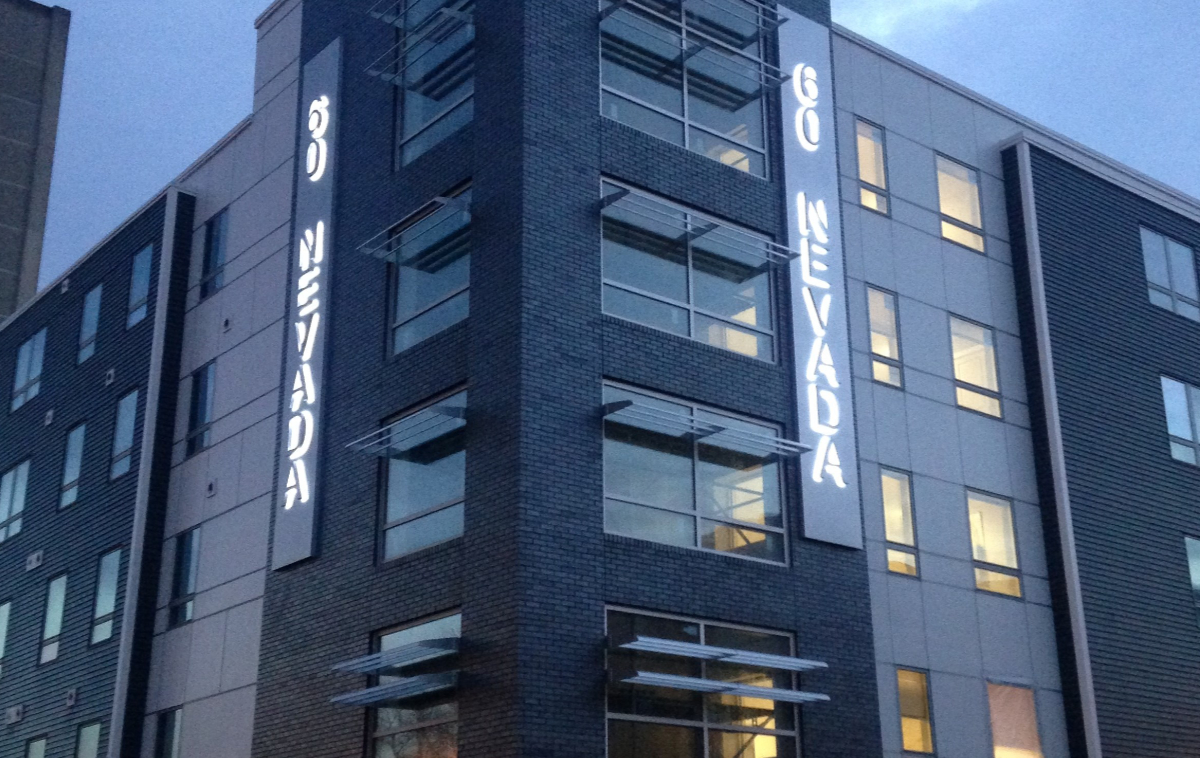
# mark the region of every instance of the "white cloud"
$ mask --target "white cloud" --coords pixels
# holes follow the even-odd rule
[[[833,14],[835,22],[869,38],[880,41],[885,41],[918,25],[927,28],[942,25],[956,16],[970,12],[992,0],[833,0]]]

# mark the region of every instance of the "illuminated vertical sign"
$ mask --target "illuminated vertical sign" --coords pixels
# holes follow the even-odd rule
[[[282,568],[315,555],[320,453],[324,392],[325,347],[329,323],[329,269],[333,247],[332,224],[338,100],[340,92],[341,43],[338,39],[304,66],[300,121],[300,150],[296,189],[295,237],[288,292],[288,330],[286,342],[279,471],[273,539],[273,568]]]
[[[792,76],[782,93],[785,175],[788,196],[789,246],[799,254],[789,268],[800,440],[813,449],[801,457],[803,514],[805,537],[855,548],[863,547],[844,267],[841,235],[840,204],[829,29],[786,9],[780,9],[786,21],[779,30],[781,65]]]

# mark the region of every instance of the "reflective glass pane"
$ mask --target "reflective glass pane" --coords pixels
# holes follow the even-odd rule
[[[1170,290],[1171,281],[1166,252],[1165,239],[1161,236],[1143,227],[1140,229],[1145,273],[1148,281]]]
[[[416,0],[408,3],[405,18],[406,43],[401,64],[404,68],[402,93],[404,138],[410,137],[473,92],[474,54],[474,25],[440,12],[442,8],[469,13],[474,4],[468,0],[447,0],[443,2]]]
[[[58,637],[61,633],[63,616],[65,605],[65,595],[67,584],[67,576],[60,576],[51,581],[48,587],[45,611],[42,639],[46,640]]]
[[[889,571],[896,573],[914,577],[919,575],[919,571],[917,562],[917,558],[914,554],[901,550],[889,549],[885,552]]]
[[[890,542],[910,546],[915,545],[910,481],[908,476],[899,472],[881,470],[881,484],[885,523],[885,537]]]
[[[134,391],[121,399],[118,406],[113,448],[114,455],[128,450],[132,447],[134,434],[138,397],[138,392]]]
[[[734,141],[761,148],[763,144],[763,109],[761,97],[761,64],[754,60],[734,54],[715,46],[708,46],[691,56],[687,64],[688,113],[691,120]]]
[[[688,230],[685,213],[655,203],[651,204],[631,195],[619,206],[611,206],[604,211],[602,259],[605,279],[683,303],[688,301],[687,245],[684,241]]]
[[[1193,425],[1188,406],[1186,386],[1182,383],[1166,377],[1161,377],[1161,383],[1169,435],[1188,440],[1194,440]]]
[[[975,568],[976,585],[978,589],[1014,597],[1021,597],[1021,591],[1020,578],[1010,574],[979,568]]]
[[[662,724],[624,721],[610,718],[608,728],[608,758],[703,758],[703,741],[701,729]]]
[[[695,317],[694,337],[699,341],[743,355],[761,360],[770,361],[774,359],[774,340],[772,336],[737,327],[733,324],[698,314]]]
[[[682,115],[683,105],[682,71],[679,61],[682,50],[682,41],[677,33],[650,19],[649,14],[637,8],[626,6],[602,20],[601,29],[602,83],[669,113]]]
[[[601,111],[604,116],[677,145],[684,145],[684,124],[674,117],[664,114],[609,92],[601,92]]]
[[[637,505],[615,500],[605,500],[605,530],[610,533],[672,545],[693,548],[696,544],[695,518],[684,514]]]
[[[401,159],[403,166],[408,164],[440,142],[458,131],[473,120],[473,98],[468,98],[440,116],[435,121],[402,144]]]
[[[868,189],[864,187],[860,187],[860,204],[865,207],[886,215],[889,211],[888,196]]]
[[[72,430],[69,434],[67,440],[62,485],[68,485],[77,481],[80,475],[85,435],[85,425],[80,425]]]
[[[1149,298],[1152,304],[1171,310],[1174,306],[1174,301],[1171,295],[1166,292],[1157,289],[1149,288]]]
[[[467,286],[469,282],[471,241],[469,213],[454,206],[447,206],[423,218],[397,233],[392,240],[393,249],[397,250],[395,269],[397,278],[396,288],[395,320],[401,323]],[[470,190],[455,198],[458,202],[470,203]]]
[[[698,693],[674,689],[625,684],[622,680],[642,671],[692,677],[702,676],[701,664],[693,659],[645,652],[624,650],[620,646],[639,637],[646,637],[692,643],[701,643],[699,624],[691,622],[617,611],[609,611],[607,628],[610,645],[608,652],[610,675],[608,691],[608,707],[611,712],[666,718],[698,720],[702,717],[701,697]]]
[[[394,331],[393,347],[395,352],[402,352],[466,319],[469,314],[469,292],[464,291],[397,327]]]
[[[905,752],[933,753],[933,739],[927,678],[924,673],[909,670],[899,669],[897,674],[903,745]]]
[[[93,617],[97,619],[111,614],[115,611],[118,582],[118,575],[121,559],[121,551],[117,550],[106,554],[102,557],[100,563]]]
[[[1193,300],[1198,299],[1195,263],[1192,249],[1184,246],[1172,240],[1168,239],[1166,243],[1171,276],[1172,289],[1177,293]]]
[[[1183,462],[1193,464],[1197,464],[1196,452],[1195,448],[1171,441],[1170,445],[1172,457]]]
[[[1194,321],[1200,321],[1200,307],[1198,307],[1182,301],[1176,301],[1174,309],[1177,314]]]
[[[457,504],[390,529],[385,533],[385,558],[391,558],[412,552],[461,536],[463,532],[463,504]]]
[[[114,622],[111,618],[107,620],[94,624],[91,639],[91,644],[97,644],[112,638]]]
[[[994,335],[991,329],[952,317],[951,322],[952,347],[955,379],[994,391],[998,391],[998,383],[994,342]]]
[[[46,758],[47,740],[43,738],[30,741],[27,746],[26,758]]]
[[[941,224],[942,236],[946,239],[969,248],[978,252],[983,252],[985,248],[983,237],[956,224],[949,222],[943,220]]]
[[[157,728],[157,735],[155,751],[155,758],[179,758],[181,743],[182,717],[182,708],[159,713]]]
[[[899,350],[896,305],[895,295],[872,288],[868,288],[869,319],[871,332],[871,349],[874,354],[896,360],[900,358]]]
[[[884,143],[883,130],[871,124],[861,121],[856,121],[856,135],[859,179],[881,189],[887,188],[884,160]]]
[[[753,241],[734,238],[733,234],[719,228],[695,239],[692,245],[692,263],[694,272],[693,293],[695,306],[712,314],[744,325],[768,330],[772,323],[772,315],[769,268],[765,263],[765,240],[753,248],[757,255],[743,249],[743,245],[753,245]]]
[[[697,506],[702,513],[726,519],[782,528],[782,510],[778,464],[759,455],[702,443],[698,445],[697,480]]]
[[[771,735],[735,732],[709,731],[709,751],[708,758],[791,758],[796,755],[794,738]]]
[[[392,450],[388,463],[388,475],[386,520],[390,523],[443,504],[460,500],[464,497],[466,428],[464,424],[442,416],[434,416],[412,432],[417,437],[410,437],[403,450]],[[466,405],[466,393],[460,393],[435,404],[448,409],[464,409]],[[422,429],[431,429],[428,434],[422,433]]]
[[[1041,758],[1043,754],[1040,743],[1034,694],[1029,688],[987,683],[994,758]]]
[[[771,561],[784,561],[784,548],[782,536],[777,533],[758,530],[739,525],[701,520],[701,546],[708,549]]]
[[[941,156],[937,156],[937,168],[940,208],[943,214],[977,228],[981,227],[981,217],[978,172]]]
[[[872,371],[874,380],[897,387],[902,386],[901,372],[899,368],[882,361],[877,360],[872,362]]]
[[[148,296],[150,281],[152,247],[147,247],[138,253],[134,258],[132,264],[129,303],[130,315],[127,321],[127,326],[131,326],[144,318],[146,311],[144,307],[138,308],[139,303],[144,303]]]
[[[765,176],[765,159],[762,153],[696,128],[689,128],[689,145],[691,150],[724,164],[757,176]]]
[[[611,421],[605,421],[604,460],[605,493],[610,496],[658,506],[666,506],[679,510],[691,510],[693,506],[693,474],[692,443],[685,438]],[[636,402],[646,402],[640,396]]]
[[[604,286],[604,309],[605,313],[683,336],[689,336],[688,312],[686,309],[610,286]]]
[[[1200,539],[1186,538],[1186,545],[1191,581],[1193,590],[1196,594],[1197,601],[1200,602]],[[0,636],[0,655],[2,655],[3,649],[3,638]],[[0,629],[6,622],[6,614],[0,621]],[[4,608],[4,613],[7,614],[7,608]]]
[[[81,350],[79,360],[84,360],[94,352],[94,342],[98,330],[102,291],[102,284],[90,290],[85,298],[81,322],[80,337]],[[87,354],[83,354],[86,348]]]
[[[968,492],[968,504],[973,554],[975,560],[1015,569],[1018,564],[1011,502],[974,492]]]
[[[87,725],[81,728],[78,733],[75,758],[97,758],[99,751],[99,746],[101,725],[97,723]]]

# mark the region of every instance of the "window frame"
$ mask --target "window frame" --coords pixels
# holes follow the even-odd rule
[[[94,355],[98,341],[98,334],[103,304],[103,283],[100,283],[87,292],[84,299],[80,323],[79,344],[77,356],[77,365],[81,364]],[[95,295],[95,323],[89,324],[89,305]]]
[[[67,592],[69,588],[69,575],[66,571],[52,577],[47,581],[43,611],[43,621],[40,639],[37,667],[48,665],[58,660],[62,657],[61,645],[64,632],[67,602]],[[50,614],[51,606],[51,598],[54,586],[60,579],[62,583],[62,601],[57,620],[52,626]],[[47,636],[53,625],[58,627],[55,635]],[[52,657],[46,658],[48,651],[52,651]]]
[[[15,412],[31,402],[40,394],[41,382],[45,368],[45,353],[48,336],[48,327],[43,327],[22,342],[17,351],[17,358],[14,368],[13,386],[10,412]],[[29,350],[26,367],[26,377],[22,382],[20,378],[22,362],[22,354],[28,346]],[[33,374],[35,365],[37,374]]]
[[[690,234],[684,244],[686,260],[683,266],[685,271],[688,302],[682,302],[608,277],[605,265],[605,216],[602,208],[600,215],[601,311],[603,315],[638,325],[748,359],[771,365],[778,365],[781,359],[781,319],[778,290],[781,279],[777,266],[770,262],[763,263],[763,272],[767,275],[766,294],[770,317],[766,328],[749,325],[701,308],[696,305],[694,251],[693,239]],[[655,324],[648,323],[611,312],[607,308],[605,290],[610,287],[687,312],[688,325],[687,334],[678,334]],[[665,197],[639,189],[602,175],[600,190],[601,203],[609,196],[606,185],[646,197],[684,215],[684,223],[690,231],[696,224],[713,224],[758,238],[765,243],[774,243],[772,236],[682,204]],[[697,316],[765,338],[770,348],[770,358],[750,355],[697,338]]]
[[[26,458],[1,473],[0,474],[0,502],[2,502],[5,490],[4,481],[11,475],[11,480],[10,500],[0,516],[0,545],[18,536],[22,532],[24,511],[28,503],[28,485],[31,474],[31,458]],[[14,510],[13,506],[18,504],[21,506]]]
[[[71,506],[78,502],[84,455],[86,450],[86,421],[82,421],[74,426],[68,431],[64,448],[64,459],[62,480],[60,486],[60,494],[58,507],[60,510]],[[79,445],[78,460],[72,466],[72,449],[77,431],[79,435]],[[74,467],[73,478],[69,478]]]
[[[137,428],[138,404],[141,400],[139,387],[125,393],[118,399],[114,422],[112,449],[110,459],[110,481],[115,480],[129,473],[133,467],[133,451],[137,444]],[[124,402],[132,397],[132,416],[130,438],[128,446],[118,449],[121,442],[118,436],[121,425],[121,413]]]
[[[115,638],[116,619],[120,605],[121,573],[122,562],[125,556],[122,547],[118,547],[106,551],[98,556],[96,578],[93,590],[93,604],[89,640],[89,647],[103,644]],[[112,610],[104,614],[99,614],[103,587],[105,559],[116,554],[116,565],[113,576],[112,595]],[[96,636],[98,629],[105,625],[109,625],[107,636],[97,640]]]
[[[141,249],[131,259],[129,295],[127,309],[126,330],[130,329],[144,321],[149,313],[149,306],[150,294],[153,288],[153,262],[154,244],[150,243]],[[139,270],[138,265],[143,260],[141,256],[145,256],[146,281],[144,295],[138,292],[141,287],[138,277]]]
[[[1187,563],[1188,573],[1191,580],[1191,593],[1193,597],[1198,626],[1200,626],[1200,537],[1185,536],[1185,551],[1184,556]],[[0,656],[2,656],[2,647],[0,647]],[[1195,553],[1193,564],[1193,549]]]
[[[699,452],[700,440],[691,440],[691,511],[686,511],[659,504],[640,502],[610,495],[602,483],[602,506],[604,510],[604,534],[615,537],[633,539],[662,547],[694,551],[708,555],[725,556],[773,566],[790,566],[792,532],[786,460],[779,459],[777,471],[781,526],[777,527],[737,521],[714,514],[704,514],[697,502],[699,487]],[[638,507],[690,517],[694,520],[693,545],[677,545],[643,537],[633,537],[608,530],[608,500],[613,500]],[[777,560],[702,547],[702,524],[706,520],[729,526],[738,526],[778,535],[783,548],[781,558]],[[784,425],[749,417],[701,403],[606,379],[602,384],[602,388],[610,387],[625,392],[639,394],[652,399],[689,407],[693,415],[698,411],[773,430],[779,438],[784,436]],[[604,477],[604,446],[607,420],[602,419],[600,434],[602,446],[602,482]]]
[[[901,390],[905,389],[902,338],[899,308],[899,296],[896,292],[867,283],[867,298],[868,334],[872,367],[871,377],[873,382],[892,388]],[[871,302],[871,292],[876,292],[892,300],[897,358],[891,358],[876,352],[874,348],[873,337],[875,332],[873,325]],[[875,371],[876,364],[881,364],[896,369],[900,381],[895,384],[879,379]]]
[[[950,346],[951,372],[955,388],[955,405],[958,409],[974,413],[987,418],[998,420],[1004,420],[1004,406],[1002,380],[999,364],[999,348],[998,331],[995,327],[949,312],[947,326]],[[982,329],[991,334],[991,342],[993,362],[992,368],[996,377],[996,389],[992,390],[959,378],[954,353],[954,324],[956,320]],[[998,408],[998,413],[994,415],[980,410],[962,405],[958,398],[959,388],[996,401]]]
[[[1024,690],[1029,692],[1033,706],[1033,724],[1039,743],[1039,754],[1044,757],[1045,753],[1041,738],[1041,727],[1039,711],[1037,701],[1037,688],[1031,684],[1014,682],[991,677],[986,677],[985,682],[984,700],[988,715],[988,737],[993,755],[996,748],[996,737],[992,717],[991,687],[1001,687]]]
[[[154,758],[179,758],[183,725],[182,721],[182,706],[161,711],[156,714],[155,723],[156,727],[154,750]]]
[[[858,207],[863,208],[871,212],[890,218],[892,207],[890,192],[890,176],[887,157],[887,130],[882,126],[854,113],[855,127],[855,179],[859,188]],[[880,187],[862,177],[862,156],[859,147],[859,123],[879,131],[884,186]],[[882,199],[884,210],[870,207],[862,201],[863,191],[872,193]]]
[[[883,505],[884,527],[885,559],[889,574],[919,580],[921,576],[916,508],[912,473],[892,467],[880,465],[881,500]],[[887,510],[886,495],[883,490],[883,480],[886,474],[903,477],[908,497],[908,515],[911,522],[912,534],[912,545],[906,544],[889,539],[887,525]],[[898,571],[892,568],[891,555],[895,551],[912,557],[914,574]]]
[[[1191,466],[1200,466],[1200,386],[1195,385],[1162,373],[1159,384],[1163,400],[1164,414],[1163,418],[1168,446],[1168,452],[1172,460]],[[1167,398],[1164,384],[1169,381],[1179,385],[1183,388],[1185,408],[1188,418],[1188,425],[1194,439],[1186,439],[1173,434],[1170,425],[1170,409],[1166,406]],[[1192,460],[1187,460],[1176,455],[1176,447],[1191,450]]]
[[[199,569],[201,533],[199,525],[174,535],[174,553],[172,557],[171,589],[168,604],[168,628],[178,628],[195,620],[195,602]],[[183,565],[184,561],[182,548],[186,544],[188,548],[187,555],[187,566]]]
[[[936,725],[934,716],[931,674],[930,670],[904,665],[896,665],[897,705],[897,716],[901,739],[901,751],[907,755],[937,755]],[[921,676],[924,682],[925,700],[925,707],[928,720],[931,750],[927,751],[913,750],[906,747],[903,742],[904,738],[903,725],[904,713],[900,693],[900,672],[905,672]]]
[[[465,480],[466,460],[470,454],[464,440],[464,485],[462,497],[437,504],[421,511],[391,522],[387,521],[387,511],[390,494],[390,457],[381,458],[379,470],[379,505],[377,535],[377,547],[378,563],[387,565],[463,538],[465,532],[465,523],[463,533],[429,544],[415,550],[388,557],[386,545],[387,532],[426,517],[462,504],[465,516],[466,493]],[[459,394],[467,393],[467,410],[470,406],[469,385],[464,384],[441,393],[388,419],[382,426],[384,427],[415,415]],[[471,422],[469,412],[463,428],[469,431]],[[402,626],[390,631],[398,631],[408,626]]]
[[[9,628],[11,624],[13,600],[10,598],[0,601],[0,678],[2,678],[4,665],[7,654]]]
[[[99,748],[103,732],[103,722],[99,720],[95,720],[78,725],[76,732],[76,737],[74,754],[75,758],[99,758],[100,752]],[[96,742],[97,748],[96,752],[89,755],[84,755],[81,751],[83,743],[82,738],[84,731],[94,727],[96,730]]]
[[[202,251],[200,279],[198,283],[199,291],[199,301],[203,301],[214,295],[224,287],[224,271],[226,266],[228,235],[228,206],[209,218],[204,227],[204,247]]]
[[[612,604],[604,607],[604,617],[606,644],[604,665],[606,674],[604,701],[605,734],[608,735],[609,723],[614,720],[636,723],[681,727],[701,730],[702,756],[708,756],[709,735],[710,731],[768,735],[792,740],[797,758],[802,755],[802,713],[796,704],[784,704],[793,710],[792,729],[770,729],[721,723],[709,720],[707,702],[704,693],[695,693],[700,697],[702,717],[699,721],[634,714],[614,713],[609,709],[609,693],[612,683],[607,674],[610,670],[609,658],[612,653],[612,634],[609,628],[610,614],[614,612],[698,625],[700,644],[705,644],[708,626],[787,638],[789,645],[789,655],[796,655],[796,637],[794,633],[742,624],[718,621],[697,617]],[[799,673],[787,672],[792,689],[799,687]],[[703,675],[705,665],[712,662],[696,659]],[[606,745],[605,758],[611,755]]]
[[[1196,259],[1196,248],[1166,234],[1159,232],[1148,224],[1138,224],[1139,239],[1147,288],[1150,295],[1149,302],[1157,307],[1195,322],[1200,321],[1200,316],[1184,314],[1180,310],[1180,303],[1200,313],[1200,299],[1186,295],[1176,288],[1175,277],[1170,257],[1169,244],[1173,243],[1187,250],[1189,254],[1194,283],[1200,282],[1200,274],[1197,270]],[[1162,240],[1168,283],[1167,287],[1151,281],[1148,274],[1145,270],[1147,261],[1146,234],[1150,234]],[[1152,295],[1156,292],[1171,300],[1171,308],[1154,301]]]
[[[185,457],[191,457],[211,447],[211,433],[214,421],[213,416],[213,409],[215,398],[216,361],[215,358],[192,372],[189,397],[188,429],[185,442]],[[199,417],[202,410],[204,418]]]
[[[965,487],[965,501],[967,509],[969,543],[976,591],[1024,602],[1026,595],[1026,585],[1022,568],[1018,532],[1016,503],[1015,499],[972,487]],[[971,500],[973,495],[979,497],[983,501],[1000,501],[1007,505],[1011,526],[1011,536],[1013,554],[1016,566],[1011,567],[980,560],[975,558],[975,546],[974,532],[971,522]],[[1015,578],[1017,582],[1017,595],[987,589],[979,586],[978,571],[985,571]]]
[[[935,152],[935,185],[938,195],[939,238],[977,254],[987,256],[987,250],[986,235],[984,231],[985,217],[982,193],[983,187],[983,172],[977,168],[940,152]],[[939,160],[944,160],[963,168],[974,174],[976,181],[976,198],[979,208],[980,226],[976,227],[965,221],[956,218],[946,213],[942,207]],[[944,227],[947,223],[965,232],[978,236],[980,241],[980,247],[976,248],[946,236]]]
[[[47,755],[49,734],[42,734],[26,740],[24,754],[25,758],[34,758],[33,747],[36,743],[41,743],[41,752],[39,758],[43,758]]]
[[[767,33],[759,32],[760,55],[753,56],[697,29],[688,23],[686,11],[677,20],[664,15],[646,4],[633,0],[643,18],[679,39],[679,89],[681,100],[680,115],[675,114],[606,83],[604,79],[604,31],[601,27],[598,49],[600,106],[601,117],[736,170],[763,180],[772,181],[771,121],[768,106],[772,95],[766,83],[769,70],[773,67],[768,61]],[[702,41],[700,48],[716,47],[726,54],[740,58],[757,68],[760,92],[758,99],[762,130],[762,147],[756,147],[747,142],[723,134],[690,117],[689,71],[687,47],[690,35],[695,35]],[[604,111],[605,94],[651,111],[682,126],[682,142],[676,142],[606,115]],[[747,168],[743,169],[712,157],[693,147],[692,128],[744,151]],[[628,0],[609,0],[612,16],[628,4]],[[760,2],[754,2],[760,30],[767,30]],[[763,169],[761,174],[752,170],[754,159],[761,160]],[[608,17],[602,14],[601,23]]]

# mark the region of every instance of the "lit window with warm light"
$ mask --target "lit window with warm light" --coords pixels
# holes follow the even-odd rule
[[[910,753],[932,754],[935,752],[927,673],[908,669],[897,669],[897,681],[903,751]]]
[[[886,215],[889,211],[889,202],[886,166],[886,156],[884,132],[882,128],[861,119],[856,119],[856,130],[857,165],[859,185],[859,202],[861,206]]]
[[[885,538],[887,542],[886,553],[888,568],[891,572],[914,577],[919,575],[916,547],[916,539],[910,478],[908,474],[894,470],[881,468],[881,490],[884,513]]]
[[[873,287],[868,287],[868,310],[872,359],[872,375],[874,380],[895,387],[903,387],[896,295]]]
[[[984,252],[979,172],[950,159],[939,155],[936,162],[942,237],[950,241],[978,252]]]
[[[993,758],[1043,758],[1040,740],[1034,691],[1026,687],[988,682],[987,686],[993,747]]]
[[[996,417],[1002,416],[995,344],[995,335],[992,329],[958,317],[950,316],[950,325],[954,375],[956,386],[956,400],[959,407]]]
[[[1008,500],[969,490],[967,494],[970,532],[976,584],[977,589],[1020,598],[1022,591],[1014,524],[1013,505]]]

